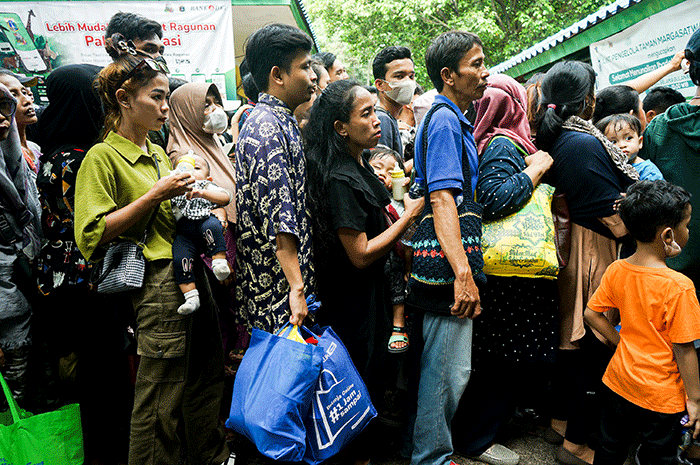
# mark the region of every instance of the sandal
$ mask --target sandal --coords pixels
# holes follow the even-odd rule
[[[397,354],[407,352],[409,345],[409,340],[405,329],[404,327],[392,326],[392,332],[396,333],[400,333],[400,335],[391,335],[389,341],[388,345],[388,349],[389,353]],[[400,342],[406,343],[404,347],[396,347],[392,346]]]

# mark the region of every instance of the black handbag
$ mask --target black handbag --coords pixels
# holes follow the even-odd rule
[[[426,180],[422,180],[426,201],[424,210],[412,239],[413,257],[411,274],[407,284],[407,292],[405,303],[408,307],[426,312],[449,315],[454,304],[454,286],[455,276],[436,236],[433,215]],[[486,277],[482,270],[484,265],[481,244],[483,207],[471,198],[472,189],[471,182],[471,174],[467,150],[463,142],[462,146],[463,200],[457,207],[462,242],[475,282],[480,285],[486,282]],[[423,155],[423,167],[427,165],[427,157],[428,129],[430,120],[437,109],[444,107],[454,110],[451,106],[445,103],[433,105],[424,118],[422,139]]]

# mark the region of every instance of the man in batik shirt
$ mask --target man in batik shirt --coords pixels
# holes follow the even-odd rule
[[[299,128],[293,114],[297,106],[309,100],[314,92],[316,78],[310,63],[311,38],[296,27],[273,23],[258,30],[248,40],[245,58],[260,93],[258,102],[241,129],[236,150],[237,259],[238,267],[236,295],[238,307],[248,319],[249,326],[275,333],[284,323],[301,324],[308,313],[305,297],[313,291],[313,278],[310,223],[306,213],[305,196],[305,161]]]

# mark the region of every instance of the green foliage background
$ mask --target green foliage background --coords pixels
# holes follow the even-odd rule
[[[426,90],[432,87],[424,67],[424,52],[430,40],[441,33],[453,29],[470,31],[478,34],[484,44],[487,66],[495,65],[568,26],[610,2],[610,0],[582,0],[575,2],[568,0],[305,0],[322,51],[331,51],[343,59],[351,76],[364,83],[372,83],[371,60],[380,49],[389,45],[405,45],[412,50],[416,66],[417,80]]]

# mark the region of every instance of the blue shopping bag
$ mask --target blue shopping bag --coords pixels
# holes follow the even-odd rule
[[[339,452],[376,417],[377,413],[371,401],[366,387],[341,340],[329,326],[321,328],[317,326],[313,328],[319,347],[323,350],[322,368],[313,396],[312,408],[305,421],[307,433],[306,451],[303,460],[310,465],[316,465],[330,458]]]
[[[275,335],[253,328],[250,344],[237,371],[234,382],[230,414],[225,426],[242,434],[252,441],[262,454],[275,460],[297,462],[302,460],[306,449],[306,430],[303,419],[307,417],[321,367],[323,348],[286,338],[290,325],[286,325],[279,333]]]

